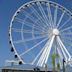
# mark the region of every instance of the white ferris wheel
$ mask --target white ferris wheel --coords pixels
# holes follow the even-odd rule
[[[72,51],[71,53],[72,47],[72,13],[68,10],[62,6],[54,2],[45,0],[33,0],[35,1],[31,1],[23,5],[17,10],[13,16],[10,24],[9,33],[10,40],[9,42],[11,45],[11,53],[12,51],[15,55],[16,61],[13,61],[18,63],[21,64],[28,64],[44,67],[46,63],[47,64],[49,63],[51,58],[50,58],[53,52],[57,52],[60,58],[60,61],[65,60],[67,64],[71,65],[71,63],[72,57],[71,59]]]

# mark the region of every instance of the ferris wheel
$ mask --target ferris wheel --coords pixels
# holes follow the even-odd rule
[[[23,5],[17,10],[13,16],[10,24],[9,33],[10,40],[9,42],[11,45],[11,52],[15,53],[14,54],[14,57],[18,60],[15,62],[18,62],[20,64],[28,64],[44,67],[45,65],[45,64],[49,63],[50,60],[49,60],[52,54],[52,53],[56,51],[59,54],[60,60],[65,59],[66,63],[70,65],[71,65],[71,63],[72,57],[71,59],[72,51],[71,53],[72,47],[72,13],[68,10],[62,6],[56,3],[51,1],[41,0],[34,0],[36,1],[31,1]]]

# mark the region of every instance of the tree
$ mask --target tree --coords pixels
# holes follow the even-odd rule
[[[55,71],[55,65],[56,67],[55,63],[56,65],[55,61],[56,55],[55,53],[52,55],[52,59],[53,71]]]
[[[57,68],[58,72],[60,72],[60,65],[61,64],[57,63]]]
[[[60,59],[59,58],[59,55],[54,53],[53,55],[52,53],[52,59],[53,71],[55,72],[56,70],[56,58]],[[61,64],[57,63],[57,70],[60,71],[60,65]]]

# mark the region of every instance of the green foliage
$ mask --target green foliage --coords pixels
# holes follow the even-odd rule
[[[60,65],[61,64],[57,63],[57,68],[58,72],[60,72]]]
[[[52,56],[52,64],[55,69],[55,61],[56,55],[54,53]]]
[[[52,53],[52,59],[53,71],[55,71],[56,62],[56,58],[59,58],[59,55],[54,53],[53,55]],[[57,66],[58,72],[60,69],[60,64],[58,62]]]
[[[55,65],[56,63],[55,62],[56,54],[53,54],[52,57],[52,61],[53,69],[55,72]]]

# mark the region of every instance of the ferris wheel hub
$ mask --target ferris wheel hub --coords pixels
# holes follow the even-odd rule
[[[59,30],[57,29],[53,29],[53,35],[57,36],[58,34],[59,36]]]

